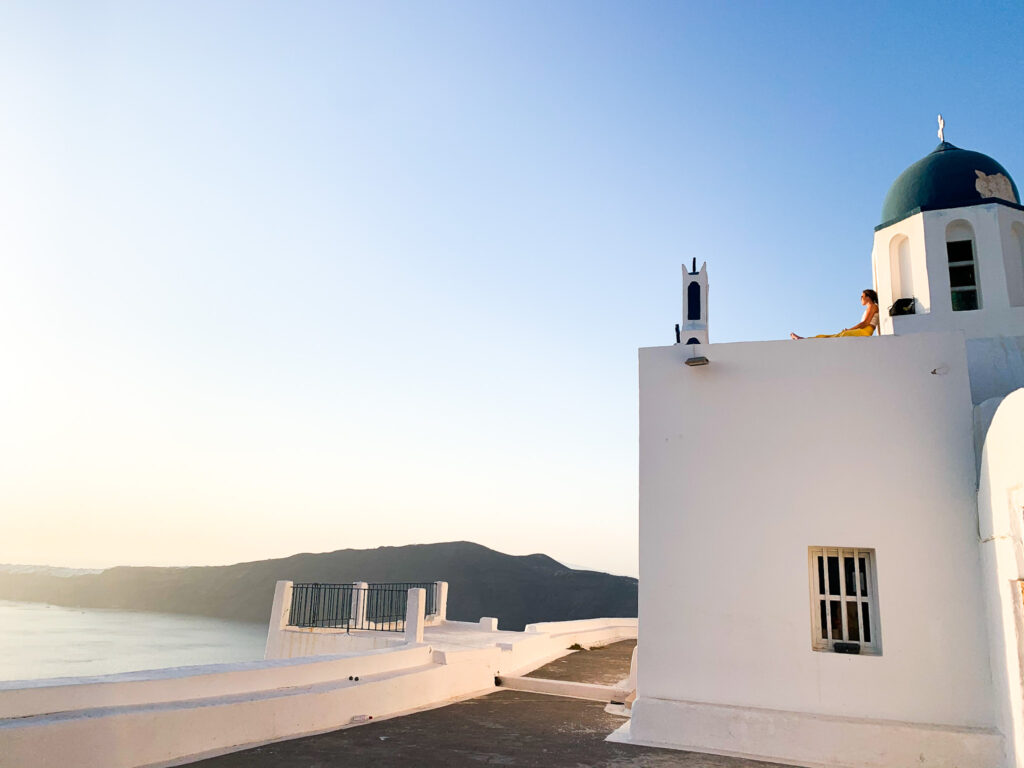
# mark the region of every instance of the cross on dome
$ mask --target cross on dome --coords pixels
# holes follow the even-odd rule
[[[938,124],[939,126],[937,134],[941,142],[945,142],[944,135],[944,127],[945,123],[943,118],[941,114],[939,114],[937,120],[938,118]]]

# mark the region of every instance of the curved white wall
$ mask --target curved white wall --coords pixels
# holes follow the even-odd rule
[[[1007,735],[1014,766],[1024,767],[1024,614],[1022,607],[1024,591],[1024,540],[1022,536],[1022,516],[1024,506],[1024,388],[1008,395],[999,402],[985,436],[979,479],[979,526],[985,576],[985,591],[990,634],[992,672],[997,713],[1001,728]],[[978,410],[990,410],[994,400],[980,405]]]

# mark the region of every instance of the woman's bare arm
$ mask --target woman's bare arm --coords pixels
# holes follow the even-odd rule
[[[855,331],[861,328],[865,328],[869,325],[867,321],[871,314],[871,308],[867,307],[864,311],[864,316],[860,318],[860,322],[855,326],[851,326],[842,330],[846,331]]]
[[[843,330],[855,330],[864,328],[870,325],[870,321],[877,311],[877,305],[869,305],[865,310],[864,314],[860,322],[853,326]]]

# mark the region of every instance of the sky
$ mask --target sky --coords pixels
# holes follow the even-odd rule
[[[671,344],[681,312],[681,264],[708,262],[710,341],[732,342],[836,331],[860,319],[859,292],[871,284],[870,249],[884,194],[899,172],[936,146],[936,114],[943,113],[949,142],[990,154],[1024,182],[1024,9],[1019,3],[625,2],[8,2],[0,15],[0,562],[76,566],[221,564],[307,552],[468,539],[514,555],[543,552],[570,564],[625,574],[637,572],[637,347]]]

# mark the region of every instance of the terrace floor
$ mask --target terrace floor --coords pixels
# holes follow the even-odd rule
[[[548,768],[589,766],[595,768],[659,768],[678,765],[690,768],[780,768],[778,764],[606,742],[605,737],[624,722],[622,717],[608,714],[599,702],[499,689],[494,693],[426,711],[288,741],[278,742],[193,763],[194,768],[351,768],[398,765],[434,767],[491,765]],[[613,685],[628,675],[630,658],[635,641],[625,641],[598,649],[574,653],[534,671],[531,676]]]
[[[636,640],[627,640],[585,651],[576,652],[555,660],[527,674],[530,677],[614,686],[628,677],[631,663],[632,653],[636,645]]]

